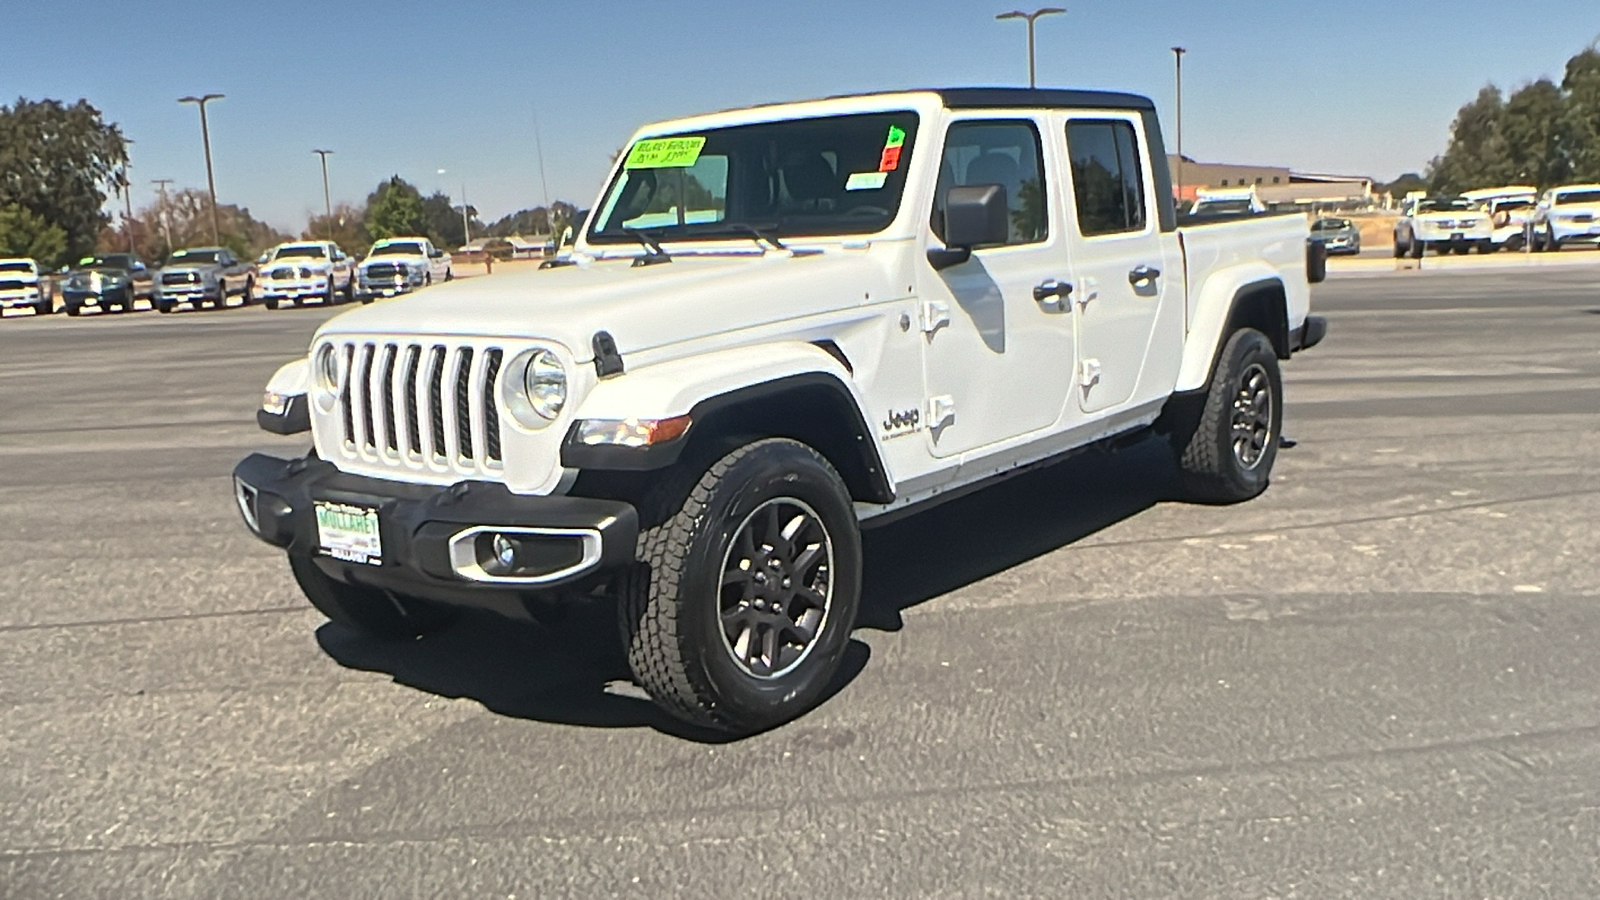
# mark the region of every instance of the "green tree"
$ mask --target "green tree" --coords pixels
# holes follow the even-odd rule
[[[1510,166],[1506,141],[1502,133],[1506,116],[1506,103],[1499,88],[1490,85],[1481,89],[1477,98],[1460,109],[1453,123],[1451,139],[1445,154],[1434,161],[1431,167],[1430,180],[1434,190],[1443,193],[1455,193],[1500,182]]]
[[[1569,131],[1566,113],[1566,99],[1560,88],[1548,79],[1542,79],[1517,90],[1506,102],[1502,127],[1508,163],[1504,170],[1495,172],[1490,180],[1496,183],[1518,182],[1546,188],[1569,180],[1572,172],[1573,136]],[[1485,187],[1488,183],[1468,187]]]
[[[0,256],[33,258],[47,268],[53,268],[61,258],[67,246],[67,236],[60,227],[49,223],[26,208],[16,204],[0,206]]]
[[[1394,181],[1386,185],[1377,186],[1377,192],[1388,195],[1397,200],[1403,199],[1407,194],[1417,191],[1424,191],[1428,189],[1428,182],[1420,173],[1410,172],[1402,175]]]
[[[383,183],[368,197],[365,219],[366,230],[372,239],[377,240],[398,236],[425,235],[428,223],[421,194],[414,186],[396,175]]]
[[[1565,117],[1563,133],[1569,144],[1568,160],[1574,180],[1589,182],[1600,181],[1600,50],[1591,47],[1569,59],[1561,87],[1566,99]]]
[[[426,224],[424,234],[437,246],[448,248],[458,247],[466,243],[467,238],[463,231],[463,222],[460,207],[452,205],[450,197],[442,192],[436,192],[422,200]],[[467,211],[473,233],[482,236],[487,233],[487,228],[478,220],[476,209],[468,204]]]
[[[341,203],[333,208],[331,217],[326,215],[312,216],[301,238],[311,240],[332,240],[347,252],[358,255],[363,254],[373,241],[365,228],[365,212],[347,203]]]
[[[20,97],[11,107],[0,106],[0,207],[18,206],[61,231],[66,245],[50,263],[80,255],[94,249],[100,232],[110,219],[101,211],[120,169],[127,162],[126,142],[118,126],[104,121],[101,112],[82,99],[69,107],[57,100],[31,101]]]

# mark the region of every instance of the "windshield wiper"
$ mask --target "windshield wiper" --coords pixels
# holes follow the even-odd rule
[[[780,252],[788,252],[788,247],[769,229],[776,226],[760,227],[744,222],[723,222],[725,228],[749,234],[759,242],[764,242]]]
[[[621,230],[638,240],[646,249],[646,254],[635,259],[633,266],[638,267],[671,262],[671,257],[663,248],[656,237],[647,230],[623,227]]]

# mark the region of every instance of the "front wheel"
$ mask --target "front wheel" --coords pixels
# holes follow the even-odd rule
[[[1269,339],[1259,331],[1246,328],[1233,333],[1219,356],[1200,416],[1192,432],[1172,436],[1185,495],[1200,502],[1231,503],[1251,499],[1266,490],[1278,447],[1282,421],[1282,385],[1278,357]]]
[[[344,583],[326,574],[309,555],[291,552],[289,560],[293,574],[306,597],[319,611],[336,623],[371,636],[385,638],[408,638],[435,632],[448,626],[456,617],[454,610],[378,589]]]
[[[668,521],[640,535],[638,564],[621,579],[620,618],[629,664],[636,679],[668,713],[694,724],[743,735],[771,727],[804,713],[823,697],[842,660],[859,604],[861,584],[860,536],[851,497],[835,469],[815,449],[788,439],[767,439],[740,448],[711,465]]]
[[[45,299],[36,304],[34,308],[35,314],[40,316],[51,315],[54,311],[53,299]]]
[[[155,301],[155,307],[158,312],[164,314],[168,314],[172,313],[175,307],[174,301],[166,299],[159,299]]]

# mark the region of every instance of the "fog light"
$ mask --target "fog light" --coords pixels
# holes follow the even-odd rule
[[[257,507],[258,491],[235,476],[235,495],[237,504],[248,527],[255,533],[259,535],[261,531]]]
[[[516,546],[504,534],[496,534],[493,539],[492,546],[495,561],[499,564],[499,571],[493,574],[504,574],[514,570],[516,561]]]

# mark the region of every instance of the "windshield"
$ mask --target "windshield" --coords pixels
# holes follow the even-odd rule
[[[319,245],[298,245],[281,247],[276,250],[273,259],[278,260],[296,258],[322,259],[326,256],[324,248]]]
[[[1246,199],[1237,200],[1202,200],[1196,203],[1192,210],[1191,215],[1246,214],[1252,212],[1252,203]]]
[[[77,265],[81,268],[118,268],[131,269],[133,264],[133,257],[128,254],[106,254],[82,258]]]
[[[168,261],[168,265],[217,263],[219,251],[213,250],[184,250],[174,254]]]
[[[1312,228],[1319,231],[1342,230],[1352,227],[1350,220],[1334,219],[1321,219],[1314,223]]]
[[[1535,205],[1535,200],[1531,198],[1517,198],[1513,199],[1496,201],[1495,206],[1497,211],[1505,211],[1528,208]]]
[[[622,167],[605,194],[587,237],[594,243],[637,243],[630,231],[647,231],[654,240],[705,239],[752,239],[752,229],[772,237],[865,234],[885,229],[898,212],[918,122],[915,113],[903,111],[758,123],[643,140],[629,148]]]
[[[1464,199],[1457,198],[1455,199],[1441,199],[1421,201],[1418,206],[1418,213],[1439,212],[1457,212],[1472,211],[1477,208],[1472,202]]]
[[[378,256],[393,255],[420,256],[425,255],[419,243],[403,242],[376,246],[369,252],[369,258]]]
[[[1587,190],[1560,194],[1556,200],[1556,205],[1600,204],[1600,190]]]

